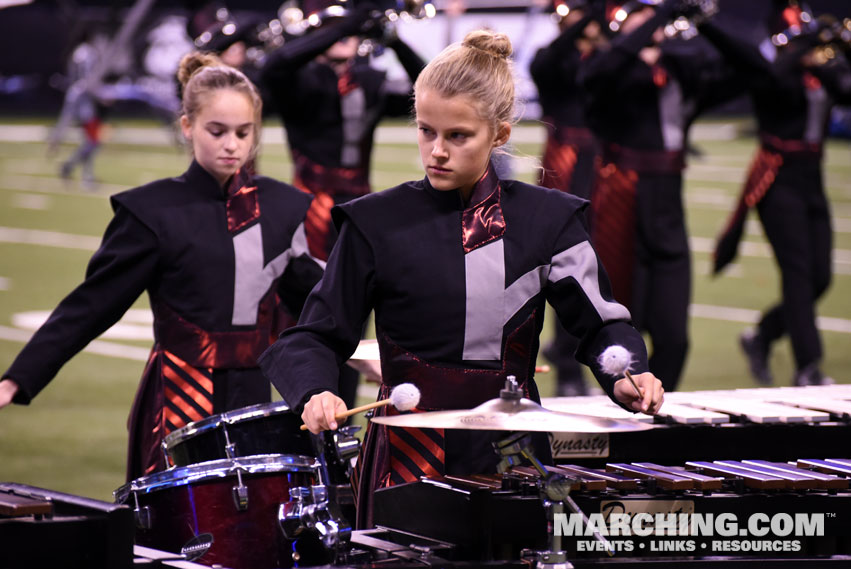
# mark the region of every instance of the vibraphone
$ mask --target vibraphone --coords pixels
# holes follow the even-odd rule
[[[572,464],[550,467],[550,471],[576,480],[570,496],[597,529],[604,526],[613,529],[619,523],[617,535],[608,535],[608,545],[594,538],[588,524],[568,523],[569,518],[547,520],[537,472],[527,467],[515,468],[503,476],[450,476],[378,490],[375,499],[375,524],[454,544],[442,554],[449,559],[473,559],[484,563],[521,559],[529,550],[545,550],[549,535],[558,527],[566,534],[561,545],[575,567],[616,566],[669,567],[684,560],[700,562],[699,567],[736,564],[787,567],[851,566],[851,459],[802,459],[793,464],[756,460],[726,461],[689,461],[681,466],[665,466],[649,462],[611,463],[600,469]],[[610,548],[615,554],[610,558],[605,549]]]
[[[627,417],[654,424],[653,430],[620,433],[552,434],[551,445],[556,463],[570,462],[590,466],[602,466],[610,462],[646,462],[678,464],[691,460],[741,460],[756,457],[766,460],[783,461],[799,456],[835,456],[847,449],[851,435],[851,385],[791,387],[667,393],[659,416],[653,417],[633,414],[617,406],[604,396],[545,398],[541,405],[550,410],[619,419]]]

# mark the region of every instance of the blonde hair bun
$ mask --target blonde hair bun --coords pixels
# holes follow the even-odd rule
[[[219,66],[224,65],[220,59],[212,53],[206,52],[191,52],[183,57],[180,62],[177,73],[178,80],[184,89],[194,73],[205,67]]]
[[[509,59],[513,52],[513,50],[510,39],[506,34],[495,32],[491,30],[482,29],[469,32],[465,37],[462,43],[463,46],[479,50],[484,52],[494,57],[502,59]]]

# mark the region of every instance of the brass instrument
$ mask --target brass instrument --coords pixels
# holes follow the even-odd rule
[[[718,5],[717,0],[680,0],[674,18],[663,27],[666,39],[679,38],[687,40],[695,37],[698,33],[698,25],[718,12]],[[626,19],[632,12],[645,6],[656,6],[661,4],[661,0],[631,0],[622,6],[616,9],[610,18],[609,29],[613,32],[618,32]]]
[[[302,35],[310,30],[321,28],[325,22],[348,15],[351,9],[342,5],[332,5],[319,12],[305,16],[294,0],[283,4],[278,13],[278,19],[284,31],[289,35],[297,36]],[[374,20],[378,22],[381,27],[391,26],[399,22],[407,22],[420,19],[431,18],[436,15],[436,9],[430,0],[397,0],[394,7],[389,7],[382,10],[380,6],[376,7],[372,14]]]
[[[851,18],[845,18],[841,21],[829,14],[824,14],[814,19],[809,12],[802,11],[801,16],[802,26],[792,26],[771,36],[771,43],[779,49],[798,41],[809,41],[811,48],[808,52],[810,64],[818,66],[827,64],[838,56],[840,52],[851,53]]]

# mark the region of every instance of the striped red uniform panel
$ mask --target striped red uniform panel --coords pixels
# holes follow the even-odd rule
[[[422,477],[437,477],[445,474],[444,429],[418,428],[401,428],[389,427],[388,432],[390,451],[390,470],[389,485],[418,481]]]
[[[314,257],[323,261],[327,259],[333,244],[331,233],[332,222],[331,211],[335,204],[333,197],[328,193],[319,191],[313,194],[314,198],[307,212],[304,224],[306,237],[310,254]],[[296,185],[304,190],[303,186],[299,185],[297,180]]]
[[[542,171],[539,185],[569,192],[572,179],[577,160],[577,149],[572,145],[560,144],[551,137],[547,143],[542,161]]]
[[[164,395],[163,417],[165,426],[165,435],[190,423],[198,421],[213,414],[213,391],[212,368],[196,368],[188,364],[173,354],[167,351],[163,353],[162,366],[162,372]]]
[[[592,242],[610,279],[615,300],[629,309],[632,295],[632,276],[635,264],[636,214],[636,190],[638,175],[632,170],[621,170],[615,164],[609,163],[599,169],[597,182],[592,195]]]
[[[751,164],[747,179],[743,188],[736,208],[728,219],[724,228],[718,236],[713,254],[713,273],[717,274],[737,256],[737,249],[742,237],[747,214],[750,208],[755,207],[771,187],[783,162],[783,155],[773,152],[761,147]]]

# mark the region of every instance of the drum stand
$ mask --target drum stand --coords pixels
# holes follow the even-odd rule
[[[532,448],[531,434],[527,432],[517,432],[504,439],[493,444],[495,450],[500,457],[500,461],[497,467],[499,472],[503,474],[514,466],[520,465],[524,457],[537,470],[540,476],[538,487],[541,499],[547,515],[548,525],[551,529],[548,539],[549,550],[537,552],[537,568],[542,569],[573,569],[573,565],[567,560],[566,552],[562,550],[561,536],[556,534],[556,515],[565,515],[565,505],[572,512],[581,515],[583,526],[588,527],[589,522],[587,517],[569,495],[571,488],[579,483],[578,479],[551,472],[535,457]],[[523,395],[510,375],[505,387],[500,394],[501,399],[519,399]],[[609,556],[613,555],[614,550],[611,545],[596,529],[593,536],[604,545]]]
[[[341,478],[348,475],[347,467],[359,450],[359,442],[353,435],[360,427],[344,427],[337,433],[327,433],[317,436],[311,436],[318,464],[319,484],[309,487],[295,487],[290,489],[290,501],[279,505],[278,523],[287,539],[296,539],[305,529],[316,533],[326,550],[333,553],[335,558],[338,552],[350,542],[352,529],[351,525],[343,514],[341,507]]]

